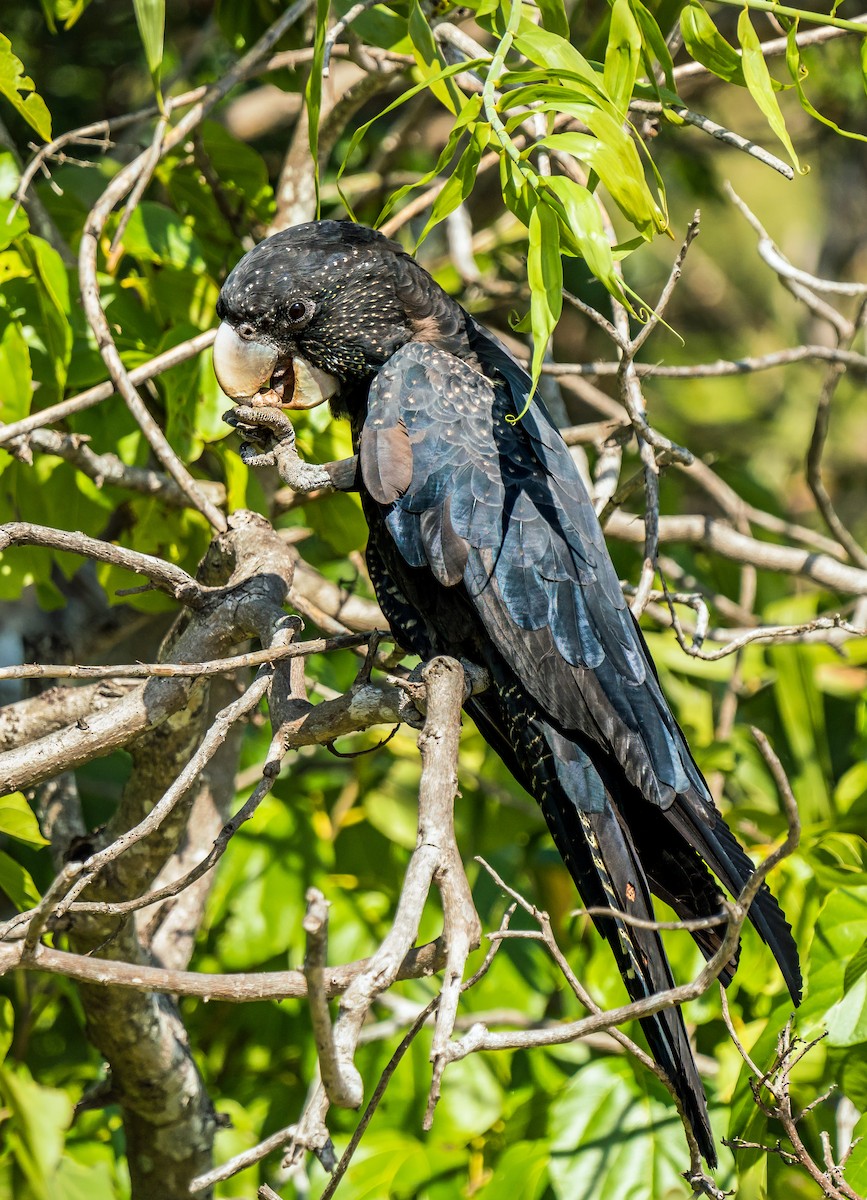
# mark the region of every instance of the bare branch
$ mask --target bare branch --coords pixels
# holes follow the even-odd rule
[[[273,646],[260,650],[201,663],[140,663],[105,666],[87,665],[27,664],[0,668],[0,680],[28,678],[95,678],[99,679],[166,678],[193,677],[224,674],[245,668],[342,649],[348,649],[368,644],[370,640],[370,633],[348,633],[329,638],[317,639],[280,646]]]
[[[90,388],[76,396],[6,425],[0,424],[0,445],[6,445],[23,435],[92,407],[115,394],[116,388],[112,380]],[[129,381],[136,386],[199,354],[212,345],[216,334],[215,328],[200,334],[164,352],[129,372]]]
[[[659,523],[659,539],[661,543],[674,542],[701,544],[708,550],[732,561],[754,565],[760,569],[802,576],[821,586],[844,594],[863,595],[867,590],[867,572],[832,559],[827,555],[761,541],[738,532],[725,522],[713,517],[692,514],[681,516],[661,517]],[[615,512],[607,525],[608,532],[620,540],[640,544],[644,542],[643,519],[631,514]]]
[[[160,558],[131,550],[81,534],[23,522],[13,522],[0,526],[0,553],[10,546],[33,545],[78,554],[144,575],[156,586],[191,608],[199,608],[204,602],[206,590],[184,571]]]

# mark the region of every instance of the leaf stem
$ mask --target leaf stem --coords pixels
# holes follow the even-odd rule
[[[528,172],[519,152],[499,116],[497,109],[497,100],[496,87],[505,64],[506,57],[512,45],[520,24],[523,6],[522,0],[512,0],[507,27],[497,47],[485,78],[482,97],[485,114],[498,141],[506,153],[516,164],[521,173],[525,175],[535,188],[535,177],[532,171]]]
[[[717,0],[722,4],[772,13],[779,16],[786,16],[822,25],[835,27],[864,36],[866,31],[863,22],[840,18],[819,12],[796,8],[776,3],[775,0]]]

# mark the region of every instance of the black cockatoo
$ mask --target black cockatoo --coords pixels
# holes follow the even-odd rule
[[[249,403],[297,408],[329,400],[335,415],[349,417],[357,458],[357,482],[370,533],[366,560],[379,603],[401,645],[425,659],[443,653],[486,666],[492,686],[465,705],[481,732],[541,808],[556,845],[586,904],[652,918],[652,891],[686,919],[719,912],[719,883],[736,895],[750,874],[751,862],[721,817],[662,692],[644,639],[622,595],[593,507],[566,445],[538,398],[524,411],[531,383],[523,368],[398,245],[369,229],[348,222],[318,221],[276,233],[247,254],[230,274],[219,297],[214,366],[226,394]],[[675,1008],[642,1021],[651,1050],[677,1091],[706,1160],[717,1161],[706,1102],[680,1012]],[[611,947],[630,996],[639,999],[672,986],[672,974],[658,933],[611,917],[596,921]],[[801,986],[797,952],[787,920],[766,886],[753,903],[750,919],[773,952],[796,1003]],[[706,957],[720,944],[718,928],[694,935]]]

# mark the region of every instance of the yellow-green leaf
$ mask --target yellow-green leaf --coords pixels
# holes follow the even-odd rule
[[[43,846],[48,844],[40,830],[35,816],[22,793],[16,792],[0,797],[0,833],[32,845]]]
[[[20,912],[38,904],[41,897],[28,871],[4,851],[0,851],[0,892],[5,893]]]
[[[626,118],[636,78],[642,45],[641,34],[628,0],[614,0],[611,16],[608,43],[606,48],[603,77],[606,90],[617,109],[622,119]]]
[[[149,71],[156,87],[163,58],[165,19],[165,0],[134,0],[134,8],[137,23]]]
[[[532,209],[529,222],[528,279],[531,290],[531,323],[533,338],[532,374],[534,387],[539,377],[547,348],[561,313],[563,281],[559,223],[556,214],[542,195]]]
[[[570,236],[575,239],[583,257],[594,276],[602,282],[609,292],[628,305],[628,300],[623,291],[615,269],[615,262],[611,246],[605,232],[601,214],[596,201],[589,191],[565,175],[556,175],[542,179],[544,185],[553,192],[563,207],[564,228],[563,233],[564,246]]]
[[[680,22],[685,48],[694,59],[720,78],[746,87],[741,59],[734,48],[722,37],[709,15],[697,0],[689,0],[681,12]]]
[[[45,102],[36,92],[33,80],[25,74],[23,64],[12,51],[11,40],[0,32],[0,94],[6,97],[17,111],[45,141],[51,140],[51,117]]]
[[[766,117],[772,130],[784,146],[796,170],[805,173],[801,167],[774,92],[774,86],[761,47],[759,39],[752,24],[748,9],[743,9],[740,14],[738,22],[738,35],[742,50],[743,71],[746,84],[754,100]]]

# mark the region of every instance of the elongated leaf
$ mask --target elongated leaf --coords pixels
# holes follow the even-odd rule
[[[531,324],[533,336],[532,377],[535,385],[539,377],[547,348],[562,311],[563,272],[560,251],[560,231],[557,215],[541,195],[531,211],[529,226],[528,279],[531,290]]]
[[[3,382],[0,391],[0,421],[7,424],[29,414],[33,392],[33,380],[29,347],[18,322],[9,322],[0,339],[0,378]],[[11,455],[5,450],[0,450],[0,473],[14,461]]]
[[[795,86],[801,105],[810,116],[832,129],[842,136],[856,140],[867,141],[867,135],[843,128],[817,110],[805,93],[803,82],[809,71],[803,62],[796,38],[798,26],[794,21],[787,30],[787,40],[786,63]],[[867,45],[867,37],[862,42],[862,57]]]
[[[5,96],[15,109],[42,138],[48,142],[51,138],[51,116],[45,102],[35,91],[35,86],[32,79],[24,73],[23,63],[14,55],[10,39],[0,32],[0,95]]]
[[[642,41],[640,30],[630,7],[629,0],[614,0],[610,22],[608,43],[606,49],[603,78],[606,91],[621,115],[622,120],[626,118],[636,78],[641,53]]]
[[[605,233],[601,214],[595,199],[586,188],[564,175],[556,175],[544,179],[545,186],[553,192],[562,205],[565,225],[563,241],[565,246],[570,235],[577,241],[582,256],[595,277],[599,279],[609,291],[624,303],[628,303],[615,270],[615,263],[611,246]]]
[[[634,1200],[659,1200],[663,1197],[676,1197],[684,1191],[680,1181],[682,1132],[677,1121],[672,1119],[667,1095],[648,1072],[639,1077],[625,1060],[608,1056],[580,1067],[552,1104],[551,1127],[552,1151],[549,1168],[555,1200],[597,1200],[624,1196]]]
[[[39,893],[28,871],[4,851],[0,851],[0,891],[8,897],[20,912],[38,904],[40,897]]]
[[[796,170],[803,173],[776,97],[767,64],[761,49],[761,44],[753,26],[748,9],[743,9],[740,14],[738,22],[738,35],[742,49],[744,78],[754,100],[766,117],[771,128],[784,146]]]
[[[446,64],[440,52],[430,26],[417,0],[413,0],[410,10],[408,28],[418,69],[423,78],[429,82],[431,92],[454,115],[461,111],[465,99],[460,90],[451,79],[441,79],[441,73]]]
[[[163,57],[165,24],[165,0],[134,0],[135,15],[144,49],[147,65],[155,86],[157,87]]]
[[[676,93],[676,86],[673,73],[673,61],[664,35],[656,19],[641,0],[631,0],[632,11],[639,26],[645,47],[645,55],[649,57],[648,51],[652,53],[662,69],[667,87],[671,92]],[[652,66],[648,62],[648,77],[653,80]]]
[[[350,159],[368,131],[378,120],[429,88],[430,83],[453,77],[457,74],[486,65],[484,60],[467,60],[448,66],[429,79],[413,86],[405,92],[370,120],[355,130],[348,147],[343,161],[338,171],[336,182],[339,190],[340,181],[349,164]],[[353,209],[344,194],[340,192],[343,203],[351,215]],[[321,1],[327,4],[327,0]]]
[[[695,0],[689,0],[681,12],[680,25],[685,47],[691,56],[719,78],[747,87],[740,56],[719,32],[714,23],[702,5]]]
[[[646,239],[667,227],[667,217],[650,193],[635,145],[628,135],[602,112],[591,107],[567,105],[564,110],[584,121],[596,136],[578,133],[554,134],[540,140],[539,144],[571,154],[585,162],[599,177],[618,206]]]
[[[549,72],[570,73],[594,90],[603,102],[607,103],[613,114],[617,109],[606,90],[604,78],[577,49],[566,39],[539,28],[527,21],[522,21],[519,32],[515,39],[515,46],[526,58],[544,68]]]
[[[552,33],[568,40],[570,34],[568,17],[565,10],[563,0],[538,0],[539,10],[544,28]]]
[[[425,239],[430,230],[463,203],[472,191],[481,157],[487,145],[489,134],[489,127],[485,125],[476,126],[470,141],[448,181],[434,202],[430,216],[419,238],[419,245]]]
[[[24,235],[19,244],[22,257],[28,264],[38,285],[38,297],[42,323],[41,331],[54,373],[58,393],[62,394],[66,382],[68,365],[72,347],[72,331],[69,319],[69,290],[67,272],[60,255],[48,242],[34,235]]]
[[[867,971],[867,938],[847,964],[844,979],[844,993],[849,992],[854,985]]]
[[[49,844],[41,833],[35,816],[22,793],[16,792],[0,798],[0,833],[35,846],[43,846]]]
[[[443,171],[454,156],[460,139],[472,125],[481,110],[482,98],[480,94],[475,94],[468,99],[451,130],[449,137],[434,167],[412,183],[404,185],[389,196],[375,223],[376,227],[380,226],[398,203],[409,193],[427,185]]]
[[[12,1044],[14,1027],[14,1012],[11,1000],[7,997],[0,997],[0,1062],[4,1061]]]
[[[322,70],[324,59],[325,43],[330,5],[330,0],[316,0],[316,11],[313,47],[313,57],[305,91],[305,101],[308,119],[308,137],[312,161],[318,219],[320,202],[319,143],[319,125],[322,97]]]

